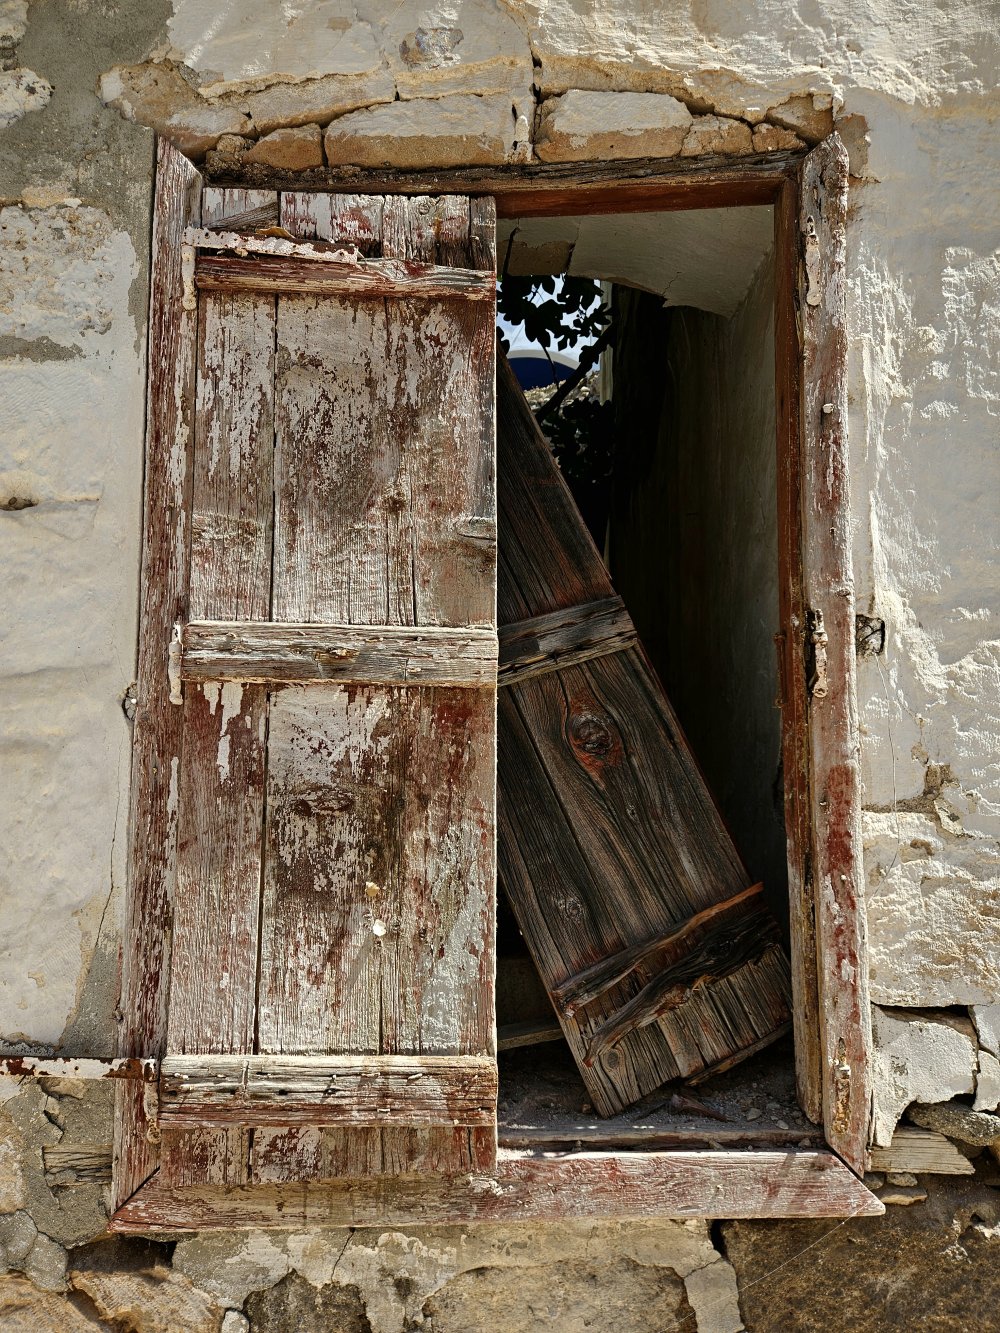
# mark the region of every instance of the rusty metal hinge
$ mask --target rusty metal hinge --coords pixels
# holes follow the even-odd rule
[[[846,1059],[846,1045],[842,1038],[838,1043],[837,1056],[832,1068],[833,1080],[833,1110],[832,1129],[838,1132],[846,1132],[850,1124],[851,1091],[852,1070]]]
[[[183,643],[182,637],[183,629],[181,622],[175,622],[167,652],[167,677],[169,692],[169,703],[177,705],[182,705],[183,701],[181,674],[181,662]]]
[[[810,608],[808,612],[809,639],[811,662],[808,684],[809,695],[813,698],[825,698],[828,693],[828,636],[825,628],[823,610]]]

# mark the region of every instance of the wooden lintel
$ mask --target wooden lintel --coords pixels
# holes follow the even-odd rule
[[[700,158],[640,159],[594,162],[540,163],[406,170],[335,167],[283,174],[267,168],[245,165],[236,173],[230,168],[210,176],[214,183],[242,186],[260,185],[299,192],[323,191],[356,194],[429,195],[466,194],[495,196],[499,218],[707,208],[768,204],[774,200],[784,180],[794,173],[803,155],[801,151],[744,156],[711,155]]]
[[[181,665],[181,678],[194,681],[235,681],[265,683],[316,683],[323,682],[433,685],[479,688],[496,684],[498,645],[496,633],[490,629],[459,629],[440,627],[375,626],[195,621],[184,626]]]
[[[623,650],[636,644],[638,635],[621,598],[615,596],[548,613],[501,627],[498,686],[505,686]]]
[[[154,1059],[144,1059],[129,1057],[114,1058],[7,1056],[0,1058],[0,1076],[41,1078],[45,1077],[73,1079],[85,1081],[100,1080],[120,1080],[155,1082],[159,1063]]]
[[[471,1222],[558,1221],[568,1219],[851,1217],[881,1215],[885,1208],[838,1158],[829,1152],[804,1149],[765,1152],[689,1151],[654,1153],[576,1153],[558,1157],[501,1153],[494,1173],[456,1176],[399,1176],[232,1188],[167,1186],[157,1175],[112,1216],[110,1230],[120,1233],[169,1233],[222,1228],[286,1228],[310,1226],[365,1226],[390,1227]]]
[[[492,1057],[460,1056],[196,1056],[166,1056],[161,1065],[160,1098],[162,1123],[190,1127],[249,1125],[260,1126],[448,1126],[491,1125],[496,1121],[497,1067]]]
[[[320,261],[320,257],[219,254],[198,254],[194,274],[196,286],[203,291],[311,294],[361,298],[450,299],[493,301],[497,282],[493,272],[461,269],[402,260],[360,260],[356,262]]]

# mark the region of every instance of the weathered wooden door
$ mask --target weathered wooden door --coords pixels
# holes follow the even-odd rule
[[[204,190],[199,228],[185,231],[187,328],[196,341],[189,443],[181,457],[190,490],[173,535],[185,548],[182,611],[163,650],[159,682],[180,717],[170,783],[176,814],[176,888],[159,1095],[160,1185],[226,1184],[492,1167],[497,1152],[494,1002],[495,574],[493,201],[281,194]]]
[[[774,1039],[788,1024],[788,965],[758,885],[752,885],[592,540],[508,365],[501,361],[498,379],[500,693],[499,697],[499,839],[501,880],[597,1110],[610,1115],[671,1079],[726,1065]]]

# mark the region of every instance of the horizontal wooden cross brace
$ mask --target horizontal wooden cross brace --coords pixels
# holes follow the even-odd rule
[[[342,261],[303,256],[199,254],[195,260],[194,279],[197,288],[204,291],[259,292],[278,294],[308,294],[362,298],[393,298],[431,300],[458,298],[481,301],[494,299],[497,285],[493,271],[464,269],[393,259]]]
[[[498,684],[502,687],[629,648],[637,643],[637,633],[621,598],[613,596],[503,626],[500,631],[500,652]]]
[[[235,681],[265,683],[317,683],[321,682],[432,685],[477,688],[496,684],[498,640],[492,629],[437,627],[360,626],[261,622],[193,621],[182,627],[180,677],[192,681]]]
[[[243,1124],[258,1126],[490,1126],[496,1122],[497,1066],[493,1057],[413,1055],[306,1056],[283,1055],[223,1056],[166,1056],[161,1063],[160,1112],[163,1124],[222,1127]]]

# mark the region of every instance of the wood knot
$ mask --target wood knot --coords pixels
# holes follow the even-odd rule
[[[570,742],[579,757],[602,760],[608,758],[614,748],[615,738],[606,720],[590,712],[572,716],[568,725],[568,734]]]

